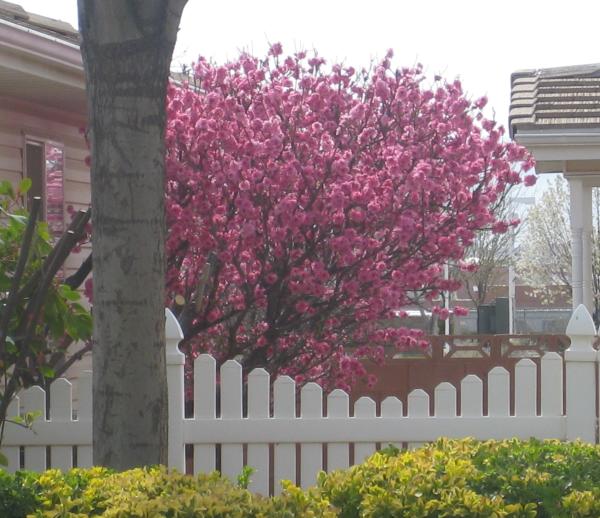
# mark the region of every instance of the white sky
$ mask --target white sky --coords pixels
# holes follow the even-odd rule
[[[263,56],[269,42],[282,42],[285,51],[317,49],[320,55],[331,61],[341,60],[356,67],[366,66],[372,58],[382,56],[389,47],[395,50],[394,64],[400,66],[422,62],[429,76],[439,73],[449,79],[460,77],[465,90],[473,97],[487,95],[496,120],[507,125],[511,72],[526,68],[539,68],[600,62],[598,32],[600,5],[593,0],[506,0],[502,1],[470,0],[303,0],[299,2],[277,0],[188,0],[183,16],[174,59],[179,62],[191,62],[201,54],[220,62],[235,58],[241,48]],[[28,11],[77,24],[77,0],[13,0]]]

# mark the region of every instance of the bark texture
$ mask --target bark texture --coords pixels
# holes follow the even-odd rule
[[[185,0],[78,0],[83,59],[86,73],[89,113],[89,133],[92,155],[91,187],[92,199],[94,286],[93,300],[94,334],[93,358],[94,408],[93,444],[94,464],[120,469],[167,462],[167,423],[168,417],[165,354],[164,276],[165,272],[164,161],[165,98],[171,57]]]

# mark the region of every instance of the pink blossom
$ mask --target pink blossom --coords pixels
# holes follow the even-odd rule
[[[488,99],[487,96],[482,96],[475,102],[475,106],[479,109],[483,109],[487,104],[488,103]]]
[[[389,98],[390,94],[390,89],[386,81],[380,79],[376,81],[375,87],[375,91],[377,96],[378,96],[382,99],[386,100]]]
[[[84,286],[84,294],[90,303],[90,304],[93,303],[93,282],[91,278],[89,278],[85,281]]]
[[[310,306],[304,301],[300,301],[296,303],[295,308],[300,314],[305,313],[307,312]]]
[[[505,233],[507,232],[509,228],[509,224],[507,222],[503,221],[498,221],[493,224],[492,229],[494,233]]]
[[[466,308],[460,306],[456,306],[453,308],[453,312],[455,316],[465,316],[469,314],[469,310]]]
[[[282,54],[283,53],[283,49],[281,43],[275,43],[270,46],[269,54],[272,56],[278,56]]]

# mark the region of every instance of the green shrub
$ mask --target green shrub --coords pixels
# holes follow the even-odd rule
[[[600,447],[578,443],[564,443],[557,441],[495,441],[479,442],[467,439],[460,441],[441,440],[417,450],[406,452],[390,449],[375,454],[363,464],[346,470],[320,475],[318,486],[306,492],[288,483],[283,484],[283,495],[270,499],[257,496],[215,474],[190,477],[158,467],[117,473],[103,468],[75,469],[65,474],[54,469],[41,474],[21,473],[12,476],[0,471],[0,516],[10,518],[80,518],[91,516],[118,518],[164,517],[173,518],[272,518],[367,518],[439,518],[443,517],[484,518],[600,518]]]
[[[21,518],[35,511],[38,505],[38,501],[36,497],[37,487],[35,480],[36,475],[28,472],[20,472],[14,475],[10,475],[0,468],[0,517],[5,518]]]
[[[443,439],[418,450],[407,452],[389,450],[377,453],[361,465],[320,477],[319,487],[322,498],[329,500],[338,510],[340,518],[377,517],[409,517],[413,518],[450,516],[463,517],[600,517],[600,464],[600,448],[592,445],[554,441],[520,441],[516,440],[479,442],[472,440],[452,441]]]
[[[57,470],[49,470],[41,474],[23,472],[13,476],[3,473],[0,481],[5,480],[5,486],[10,490],[0,493],[0,510],[7,509],[10,513],[0,514],[2,518],[24,518],[28,516],[39,518],[82,518],[90,516],[101,516],[107,518],[152,518],[156,517],[185,518],[271,518],[305,517],[310,518],[334,518],[335,514],[329,508],[328,502],[324,501],[314,492],[305,492],[288,483],[283,494],[275,499],[263,498],[231,483],[216,473],[192,477],[158,467],[116,473],[103,468],[74,469],[65,474]],[[19,483],[22,479],[28,483]]]

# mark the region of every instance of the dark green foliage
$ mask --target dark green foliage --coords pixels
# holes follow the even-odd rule
[[[78,284],[63,277],[63,263],[74,248],[86,235],[85,229],[90,217],[90,212],[79,212],[63,236],[56,242],[50,234],[47,224],[38,220],[41,203],[40,198],[32,198],[29,212],[23,207],[23,199],[32,182],[26,178],[16,191],[8,181],[0,182],[0,445],[1,446],[6,422],[28,427],[31,423],[31,414],[17,419],[7,419],[7,407],[19,391],[32,385],[47,386],[53,378],[62,374],[91,347],[91,314],[79,301]],[[81,340],[77,350],[68,350],[71,345]],[[0,465],[7,460],[0,454]],[[87,273],[75,276],[83,280]]]
[[[35,511],[39,505],[39,501],[37,495],[37,475],[26,472],[20,472],[13,476],[0,469],[0,517],[5,518],[22,518]]]

